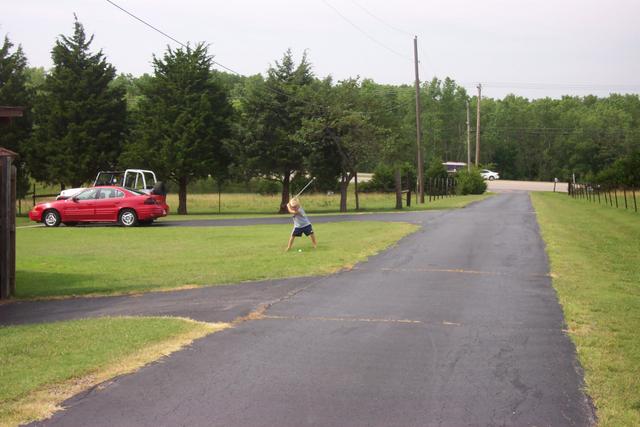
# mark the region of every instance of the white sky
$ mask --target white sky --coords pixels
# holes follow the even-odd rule
[[[477,82],[484,83],[483,96],[501,97],[510,92],[530,98],[568,94],[640,93],[640,0],[338,0],[199,0],[112,0],[182,42],[208,41],[215,60],[243,74],[263,73],[290,46],[297,60],[306,48],[316,74],[321,77],[331,74],[337,80],[351,76],[369,77],[380,83],[413,83],[413,50],[411,34],[418,34],[421,60],[421,79],[450,76],[474,93]],[[22,44],[31,66],[51,67],[50,51],[58,34],[71,34],[74,11],[89,34],[95,34],[93,49],[101,48],[118,71],[138,75],[151,71],[152,54],[161,54],[171,41],[133,19],[104,0],[5,0],[0,16],[0,35],[8,34],[12,42]],[[334,9],[368,34],[363,34],[343,19]]]

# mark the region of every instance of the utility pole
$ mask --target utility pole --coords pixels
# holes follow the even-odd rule
[[[469,102],[470,101],[466,100],[466,116],[467,138],[467,161],[468,171],[472,170],[471,169],[471,164],[470,143],[470,109]]]
[[[476,137],[475,161],[475,165],[477,168],[479,164],[480,152],[480,119],[481,91],[482,87],[481,84],[478,84],[477,89],[478,89],[477,106],[477,114]]]
[[[414,55],[415,77],[416,103],[416,125],[417,147],[417,164],[418,186],[417,191],[419,195],[419,203],[424,204],[424,178],[423,171],[424,167],[422,155],[421,138],[422,134],[421,129],[421,119],[420,96],[420,86],[418,60],[417,36],[414,36]]]

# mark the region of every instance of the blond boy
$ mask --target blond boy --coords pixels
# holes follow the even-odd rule
[[[307,236],[310,236],[314,248],[316,248],[317,244],[314,232],[311,224],[304,210],[300,205],[298,198],[292,198],[287,205],[288,210],[293,216],[294,228],[288,242],[286,251],[290,250],[293,244],[295,237],[301,237],[303,233]]]

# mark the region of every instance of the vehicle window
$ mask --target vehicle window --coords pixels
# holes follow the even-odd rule
[[[124,196],[124,192],[123,192],[119,190],[114,190],[115,195],[112,197],[119,198],[123,198]]]
[[[124,187],[129,188],[135,188],[137,174],[129,174],[131,173],[127,174],[125,178]]]
[[[146,189],[149,190],[153,189],[153,187],[155,183],[154,175],[152,173],[146,172],[144,174],[146,181]]]
[[[89,189],[82,192],[75,197],[78,200],[89,200],[96,199],[96,197],[99,191],[99,189],[92,188],[94,189]]]

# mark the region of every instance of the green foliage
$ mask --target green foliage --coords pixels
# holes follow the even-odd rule
[[[27,61],[20,45],[15,51],[11,52],[13,45],[6,35],[0,49],[0,105],[7,106],[17,106],[24,107],[23,117],[13,119],[8,126],[4,126],[0,133],[0,145],[21,155],[14,162],[17,168],[17,195],[19,199],[27,192],[29,183],[28,178],[28,170],[24,154],[26,150],[27,142],[31,135],[32,123],[32,113],[31,109],[34,91],[29,88]]]
[[[430,179],[447,178],[448,174],[447,171],[446,166],[442,164],[441,160],[437,158],[433,158],[429,164],[425,174],[425,178],[427,181]]]
[[[395,191],[395,168],[392,167],[385,164],[378,165],[374,171],[371,181],[361,184],[360,190],[363,192],[391,192]],[[400,167],[401,170],[402,188],[407,189],[409,188],[413,191],[415,191],[416,177],[415,168],[413,165],[405,164]]]
[[[281,184],[277,182],[270,180],[263,180],[258,180],[256,191],[258,194],[265,195],[273,195],[279,193],[281,190]]]
[[[212,174],[224,175],[230,160],[223,142],[230,134],[231,107],[222,86],[211,74],[212,59],[203,43],[192,47],[174,49],[168,48],[162,58],[154,58],[154,76],[140,87],[143,96],[138,102],[138,112],[136,116],[136,126],[121,160],[122,164],[129,165],[134,164],[153,168],[160,176],[178,183],[180,198],[178,213],[186,213],[187,184],[195,179]]]
[[[114,168],[120,152],[126,126],[126,104],[123,98],[124,90],[110,86],[115,77],[115,68],[106,61],[102,51],[93,54],[89,50],[93,37],[87,40],[83,26],[75,19],[73,36],[60,36],[52,51],[53,67],[36,99],[34,136],[26,153],[32,176],[39,181],[79,186],[94,176],[98,170]]]
[[[294,64],[292,54],[289,49],[280,61],[276,61],[274,66],[269,68],[266,79],[261,76],[257,76],[247,79],[235,102],[238,114],[237,142],[240,146],[237,151],[240,155],[245,169],[256,175],[278,176],[283,184],[280,211],[285,213],[289,196],[291,175],[296,172],[303,172],[305,159],[309,153],[308,148],[296,135],[304,118],[309,115],[309,110],[314,105],[307,102],[309,86],[315,81],[305,54],[298,65]]]
[[[456,178],[457,182],[456,191],[457,195],[479,194],[483,194],[486,190],[487,186],[478,169],[472,168],[471,171],[464,169],[456,173]]]
[[[621,185],[635,187],[640,186],[640,150],[630,154],[617,160],[610,166],[600,172],[596,177],[596,181],[600,183],[614,186]]]

